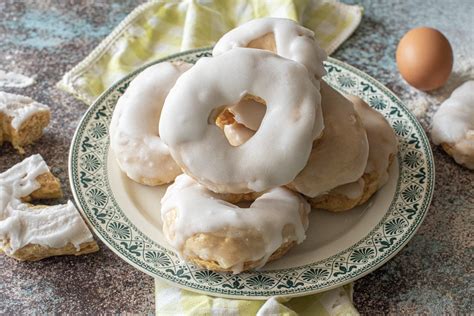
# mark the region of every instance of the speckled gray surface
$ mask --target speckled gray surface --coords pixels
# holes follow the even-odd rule
[[[444,1],[360,1],[365,9],[365,15],[356,33],[333,55],[361,69],[384,83],[420,114],[421,123],[427,130],[432,115],[438,104],[461,82],[472,74],[474,55],[474,7],[470,0]],[[425,221],[416,235],[398,255],[378,270],[356,282],[354,299],[356,306],[362,314],[413,314],[474,313],[473,265],[474,173],[457,165],[439,148],[433,147],[436,166],[436,184],[433,202]],[[0,69],[19,72],[31,76],[36,75],[36,84],[28,88],[6,90],[27,95],[52,106],[53,120],[44,137],[28,149],[26,155],[40,153],[52,167],[53,172],[60,177],[67,198],[72,198],[67,183],[67,165],[68,147],[76,126],[87,106],[54,87],[62,74],[87,55],[138,2],[130,0],[115,3],[100,1],[5,1],[0,1]],[[53,258],[34,263],[20,263],[0,255],[0,314],[61,312],[90,314],[123,312],[152,313],[154,309],[153,284],[152,278],[134,269],[101,244],[101,251],[90,256]],[[440,29],[451,41],[455,54],[455,72],[444,89],[427,94],[411,89],[399,76],[394,59],[397,41],[409,28],[426,24]],[[3,145],[0,149],[0,172],[22,159],[9,145]]]

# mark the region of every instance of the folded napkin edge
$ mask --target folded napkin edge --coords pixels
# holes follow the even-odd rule
[[[117,38],[121,36],[130,24],[134,22],[138,18],[140,14],[147,10],[154,5],[161,2],[160,0],[154,0],[140,5],[134,9],[117,26],[113,28],[112,32],[108,35],[82,60],[70,70],[64,74],[61,80],[57,82],[56,87],[72,94],[89,105],[94,101],[87,95],[74,88],[74,80],[88,70],[96,61],[102,57],[104,53],[108,50],[110,46],[114,44]]]
[[[362,19],[364,12],[364,8],[360,5],[350,5],[336,1],[332,2],[335,7],[339,7],[345,10],[350,10],[354,12],[355,18],[350,25],[339,34],[339,38],[335,41],[330,44],[326,49],[327,54],[330,55],[345,41],[353,34],[359,25]]]

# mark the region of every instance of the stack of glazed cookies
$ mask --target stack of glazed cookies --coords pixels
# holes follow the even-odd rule
[[[266,18],[251,21],[225,34],[217,43],[210,58],[202,58],[194,65],[181,62],[164,62],[149,67],[137,76],[117,103],[110,127],[111,145],[121,169],[133,180],[146,185],[160,185],[172,182],[161,202],[161,214],[164,236],[183,258],[211,270],[239,272],[260,267],[283,256],[290,248],[304,240],[311,206],[332,211],[347,210],[365,202],[388,180],[388,169],[397,151],[397,141],[392,129],[381,114],[372,109],[359,97],[342,95],[323,80],[325,53],[317,44],[313,32],[288,19]]]

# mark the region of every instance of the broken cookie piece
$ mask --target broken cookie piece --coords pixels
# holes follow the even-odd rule
[[[23,147],[36,141],[42,136],[44,128],[49,124],[51,115],[49,107],[30,98],[25,96],[3,92],[0,91],[0,145],[4,142],[10,142],[15,149],[21,153],[25,153]]]
[[[62,195],[59,180],[51,174],[48,167],[40,155],[33,155],[6,171],[0,174],[0,252],[21,261],[36,261],[50,256],[67,255],[79,255],[97,251],[98,247],[90,231],[72,202],[66,204],[49,206],[28,204],[24,201],[56,198]]]
[[[450,97],[443,102],[438,110],[433,117],[432,122],[431,136],[434,143],[441,146],[457,163],[469,169],[474,170],[474,79],[464,83],[453,91]]]

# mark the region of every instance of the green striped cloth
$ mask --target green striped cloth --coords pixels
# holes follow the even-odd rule
[[[57,85],[62,89],[71,93],[88,104],[92,103],[100,94],[117,80],[146,63],[171,54],[196,48],[212,46],[225,32],[251,19],[268,16],[290,18],[314,31],[323,48],[330,54],[345,40],[351,35],[361,21],[362,7],[343,4],[335,1],[308,0],[169,0],[167,1],[152,1],[139,6],[123,20],[108,37],[81,62],[65,75]],[[322,293],[291,299],[280,297],[262,301],[239,300],[218,298],[191,292],[174,287],[163,281],[157,279],[155,283],[156,291],[156,315],[330,315],[359,315],[352,303],[352,284]]]

